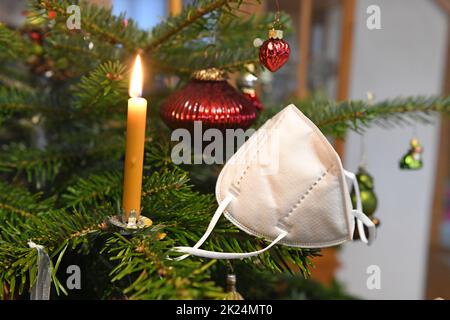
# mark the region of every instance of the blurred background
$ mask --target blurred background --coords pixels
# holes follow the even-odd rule
[[[345,142],[337,141],[335,147],[342,157],[346,168],[355,172],[364,157],[367,170],[373,175],[379,203],[376,215],[381,221],[376,243],[370,247],[358,242],[347,244],[338,249],[325,249],[323,257],[315,259],[316,267],[313,272],[313,278],[324,285],[331,285],[337,280],[349,294],[359,298],[378,299],[432,299],[437,297],[450,298],[450,121],[436,117],[432,124],[390,129],[374,127],[366,131],[364,135],[349,133]],[[280,9],[291,15],[293,31],[288,37],[292,52],[288,65],[275,74],[261,74],[262,94],[274,101],[285,101],[287,96],[305,97],[311,93],[319,93],[335,100],[366,99],[368,90],[373,92],[375,101],[404,96],[450,94],[450,0],[279,0]],[[96,2],[112,7],[115,13],[125,12],[143,28],[149,29],[169,14],[176,14],[187,1],[177,0],[105,0]],[[401,171],[397,162],[408,148],[409,140],[414,137],[420,140],[424,149],[422,169],[417,171]],[[0,21],[19,26],[23,20],[24,1],[0,0]],[[381,288],[369,290],[366,284],[368,276],[367,270],[370,265],[379,266],[381,273]],[[367,10],[371,4],[380,7],[381,29],[368,30],[366,22],[370,15]],[[264,0],[260,6],[244,5],[243,10],[253,14],[276,10],[276,1]]]

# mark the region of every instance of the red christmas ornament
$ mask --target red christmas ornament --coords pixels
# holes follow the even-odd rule
[[[28,31],[29,38],[35,43],[40,45],[41,43],[42,45],[43,35],[38,31],[30,31],[29,33]]]
[[[247,88],[242,90],[243,94],[250,100],[255,108],[259,111],[263,111],[264,109],[264,107],[262,103],[258,97],[255,89],[251,89]]]
[[[192,129],[195,121],[202,121],[202,125],[203,129],[213,128],[222,129],[248,128],[253,123],[256,118],[256,110],[251,100],[247,98],[241,93],[231,86],[225,79],[223,71],[213,68],[195,72],[191,81],[180,90],[169,96],[161,108],[160,114],[164,122],[172,129],[181,128]]]
[[[56,16],[56,12],[54,11],[49,11],[48,14],[48,19],[51,20],[55,18]]]
[[[259,53],[259,57],[262,64],[268,69],[272,72],[276,71],[284,65],[287,61],[289,57],[290,53],[290,48],[288,43],[283,40],[283,32],[280,30],[271,29],[269,32],[269,38],[261,45]]]

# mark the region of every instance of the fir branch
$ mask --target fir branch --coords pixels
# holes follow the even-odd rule
[[[152,30],[152,38],[149,44],[143,48],[145,52],[155,52],[160,50],[162,46],[163,46],[177,38],[181,41],[184,42],[194,39],[191,37],[186,37],[186,31],[189,30],[192,36],[198,39],[204,36],[204,31],[210,32],[206,26],[205,28],[207,16],[213,12],[218,11],[230,14],[234,11],[238,11],[242,1],[236,0],[203,0],[202,2],[187,6],[180,15],[168,18]],[[233,3],[235,6],[231,7]]]
[[[66,36],[53,35],[49,38],[46,39],[44,47],[46,55],[51,62],[51,66],[54,71],[61,73],[68,79],[74,78],[82,76],[96,68],[101,61],[118,60],[122,56],[120,48],[111,48],[110,45],[85,39],[81,34],[74,34],[69,38]],[[67,55],[67,51],[72,54]]]
[[[126,70],[124,66],[117,61],[115,62],[109,61],[100,65],[88,75],[83,77],[78,85],[74,88],[75,104],[75,108],[89,110],[96,114],[106,110],[110,111],[118,106],[122,107],[126,105],[126,93],[128,80],[125,76],[126,74]]]
[[[51,95],[48,90],[38,87],[33,88],[20,84],[20,85],[0,87],[0,124],[4,123],[8,120],[14,117],[21,118],[26,121],[22,121],[23,128],[29,127],[32,125],[29,120],[36,115],[43,115],[47,118],[56,118],[60,120],[75,119],[76,117],[81,115],[76,114],[69,108],[65,108],[61,106],[61,101],[58,101],[56,95]],[[90,115],[83,113],[83,117]]]
[[[69,154],[63,154],[48,150],[44,151],[37,149],[26,149],[20,145],[10,145],[4,147],[2,154],[0,156],[0,171],[7,172],[11,172],[15,171],[17,175],[24,173],[26,174],[28,182],[37,181],[40,185],[46,181],[51,180],[58,174],[62,166],[63,161],[70,158]]]
[[[114,283],[128,278],[127,284],[123,292],[131,299],[190,299],[219,298],[223,297],[222,289],[209,280],[209,268],[214,261],[202,266],[199,262],[188,261],[176,262],[166,259],[166,251],[174,245],[171,241],[161,240],[158,232],[159,228],[155,227],[141,235],[129,240],[120,235],[116,234],[108,240],[105,250],[110,256],[111,261],[117,264],[110,274]]]
[[[0,124],[8,119],[14,115],[20,114],[29,115],[31,111],[37,112],[41,110],[45,109],[45,95],[37,95],[34,91],[22,90],[5,87],[0,87]]]
[[[388,128],[400,125],[410,125],[414,122],[425,123],[433,122],[437,114],[448,115],[450,112],[450,97],[441,97],[437,96],[431,97],[423,96],[399,98],[382,101],[374,104],[370,104],[366,101],[361,100],[337,102],[324,99],[324,98],[313,96],[306,100],[296,101],[294,103],[299,109],[319,127],[324,134],[329,134],[333,136],[343,138],[347,130],[352,130],[361,133],[364,129],[374,125]],[[268,119],[278,112],[279,108],[272,107],[260,116],[255,126],[257,127],[261,125]]]
[[[150,176],[146,176],[143,185],[142,198],[150,197],[156,195],[160,197],[165,197],[169,195],[180,194],[185,195],[189,191],[191,187],[188,183],[189,182],[188,173],[178,169],[172,170],[165,170],[161,172],[157,171],[153,172]]]
[[[433,115],[439,113],[446,114],[450,113],[450,97],[432,97],[418,96],[420,97],[400,98],[384,101],[371,105],[363,101],[348,101],[337,104],[331,104],[324,109],[324,112],[313,112],[313,108],[304,110],[318,126],[326,133],[331,133],[336,136],[341,136],[348,129],[358,132],[372,125],[376,125],[386,127],[392,127],[396,125],[409,124],[416,122],[429,123],[433,121]]]
[[[29,92],[33,92],[34,90],[33,84],[31,83],[33,78],[27,73],[25,68],[19,65],[15,64],[4,64],[0,66],[0,83],[6,87],[8,87],[11,89],[21,90]]]
[[[156,52],[153,57],[155,60],[154,64],[156,69],[157,68],[166,72],[189,74],[196,70],[211,67],[215,67],[230,71],[242,70],[245,65],[250,63],[254,63],[259,66],[258,50],[252,45],[252,39],[265,37],[270,24],[274,19],[273,15],[269,14],[258,18],[252,16],[246,19],[237,19],[233,17],[225,16],[221,16],[217,24],[217,30],[214,36],[219,40],[212,43],[206,40],[211,37],[211,30],[209,30],[207,17],[203,18],[195,24],[184,30],[175,38],[169,41]],[[290,32],[290,17],[283,13],[280,18],[283,24],[288,27],[286,32]]]
[[[131,19],[127,19],[127,23],[124,25],[125,15],[123,14],[116,16],[112,15],[111,8],[96,5],[92,4],[87,1],[80,1],[81,21],[81,31],[84,36],[89,36],[91,41],[105,42],[115,46],[119,45],[124,47],[127,52],[134,52],[146,38],[146,33],[138,29],[136,23]],[[55,25],[52,31],[53,34],[70,35],[70,30],[67,29],[66,22],[70,14],[66,12],[66,8],[73,4],[71,1],[51,0],[41,1],[33,1],[29,16],[30,21],[40,18],[44,23],[47,19],[47,14],[50,10],[56,13],[55,21]]]
[[[72,247],[75,247],[87,239],[85,237],[89,235],[98,234],[102,231],[106,230],[105,220],[111,213],[111,207],[104,206],[96,209],[86,210],[67,211],[59,209],[50,209],[38,215],[32,215],[21,221],[17,221],[14,225],[9,222],[0,225],[0,243],[7,244],[14,245],[19,251],[23,248],[27,248],[27,243],[30,239],[37,243],[44,245],[48,253],[52,256],[58,255],[62,243],[72,242]],[[2,271],[2,267],[15,264],[16,257],[11,256],[8,262],[0,260],[0,271]],[[4,252],[4,247],[0,244],[0,255]]]
[[[110,198],[117,198],[120,194],[122,182],[122,175],[118,172],[108,172],[101,174],[97,174],[91,175],[87,178],[79,178],[74,185],[68,187],[66,192],[62,196],[65,206],[70,207],[74,207],[80,205],[86,206],[89,205],[94,205]]]
[[[43,201],[41,192],[33,194],[21,187],[15,186],[10,183],[0,181],[0,221],[4,221],[8,219],[13,222],[15,217],[22,218],[29,218],[34,215],[45,212],[54,206],[54,198],[49,198]]]
[[[20,144],[13,144],[4,146],[0,158],[0,171],[8,173],[14,173],[16,178],[24,174],[28,182],[35,183],[38,189],[43,187],[47,182],[52,181],[62,172],[66,172],[76,166],[78,170],[84,169],[80,161],[88,163],[90,159],[95,159],[99,161],[103,158],[116,159],[113,156],[122,144],[98,144],[93,141],[88,145],[69,145],[53,146],[44,150],[32,148],[26,148]]]
[[[19,208],[11,206],[11,205],[4,203],[0,203],[0,211],[2,214],[3,217],[4,215],[4,211],[19,215],[20,216],[25,218],[28,217],[29,217],[33,214],[29,212]]]
[[[257,52],[253,47],[244,49],[236,48],[223,48],[223,50],[214,47],[210,47],[203,50],[196,50],[190,53],[187,58],[180,60],[180,56],[178,53],[170,52],[165,52],[157,56],[158,62],[158,68],[171,73],[179,73],[190,74],[195,71],[200,69],[214,67],[229,71],[235,71],[243,68],[246,64],[258,62]],[[186,49],[180,51],[186,51]]]
[[[29,53],[30,44],[17,32],[10,29],[0,22],[0,59],[4,60],[9,59],[15,59],[22,58],[26,57]]]
[[[86,178],[80,178],[72,185],[68,187],[62,198],[67,207],[82,205],[85,207],[91,205],[99,204],[108,200],[114,204],[114,199],[118,201],[122,191],[123,175],[118,171],[90,175]],[[160,171],[155,171],[144,177],[142,192],[142,198],[151,202],[153,197],[164,199],[171,195],[176,195],[182,197],[196,197],[196,193],[191,193],[191,186],[187,184],[189,180],[187,173],[179,169],[167,170]]]
[[[9,289],[9,296],[12,300],[17,291],[19,294],[23,293],[26,283],[31,281],[27,279],[33,280],[36,279],[37,269],[37,253],[35,249],[25,248],[19,248],[15,245],[1,239],[0,240],[0,284],[2,289],[4,288],[4,285],[8,285]],[[4,290],[0,291],[0,298],[4,300]],[[20,267],[27,268],[21,270]],[[19,285],[17,289],[17,281]],[[16,260],[16,263],[12,262]]]
[[[18,290],[19,294],[22,293],[26,283],[32,284],[36,278],[37,270],[37,259],[36,250],[28,247],[27,243],[30,239],[38,244],[43,245],[51,257],[59,256],[57,261],[60,261],[69,243],[74,248],[87,241],[86,237],[97,234],[104,229],[103,222],[109,212],[108,210],[92,210],[88,213],[79,211],[76,211],[70,214],[61,210],[52,210],[38,216],[31,216],[14,226],[9,222],[0,226],[0,281],[9,284],[12,296],[16,289],[16,279],[21,279],[21,284]],[[66,291],[56,277],[56,268],[52,276],[54,284],[58,290]]]
[[[186,8],[179,16],[171,17],[156,27],[152,31],[152,39],[148,45],[144,47],[144,51],[151,52],[156,50],[163,44],[185,28],[194,23],[207,14],[224,6],[233,1],[234,0],[210,0],[204,1],[204,5],[199,7],[192,5]]]

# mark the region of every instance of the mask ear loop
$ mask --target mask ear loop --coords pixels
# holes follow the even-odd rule
[[[256,256],[268,250],[275,245],[285,237],[286,237],[287,233],[285,230],[280,235],[267,246],[261,250],[245,253],[235,253],[217,252],[209,251],[191,247],[175,247],[174,250],[178,252],[190,254],[200,257],[208,258],[213,259],[241,259]]]
[[[207,239],[212,232],[219,219],[226,208],[231,202],[235,197],[229,193],[221,203],[214,214],[211,220],[205,233],[193,247],[184,247],[186,246],[175,247],[171,250],[181,253],[185,253],[186,254],[176,258],[166,257],[170,260],[180,261],[185,259],[190,255],[194,255],[200,257],[215,259],[240,259],[249,257],[256,256],[268,250],[288,235],[287,231],[284,231],[274,240],[266,247],[260,250],[247,253],[232,253],[216,252],[199,249],[199,248]]]
[[[200,247],[207,239],[212,232],[217,223],[228,205],[229,205],[234,198],[234,196],[233,195],[229,193],[224,199],[216,210],[209,224],[207,229],[204,234],[192,248],[192,249],[196,249]],[[170,260],[180,261],[183,260],[189,256],[189,254],[185,254],[185,255],[175,258],[167,258]],[[176,247],[172,249],[172,250],[180,252],[180,251],[176,249],[180,247]]]
[[[369,245],[375,240],[376,234],[376,228],[373,222],[363,213],[362,206],[359,184],[354,173],[344,170],[346,177],[352,180],[353,186],[355,191],[356,201],[356,209],[352,210],[352,213],[356,220],[358,231],[361,240],[365,243]],[[364,227],[365,225],[368,229],[369,235],[367,238]]]

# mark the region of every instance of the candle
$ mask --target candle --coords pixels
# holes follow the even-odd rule
[[[124,171],[123,210],[124,210],[123,223],[133,224],[139,220],[141,211],[141,196],[144,152],[145,134],[146,121],[147,101],[141,97],[142,91],[143,74],[140,56],[138,54],[132,72],[129,90],[130,99],[128,101],[127,127],[126,136],[126,150]]]

